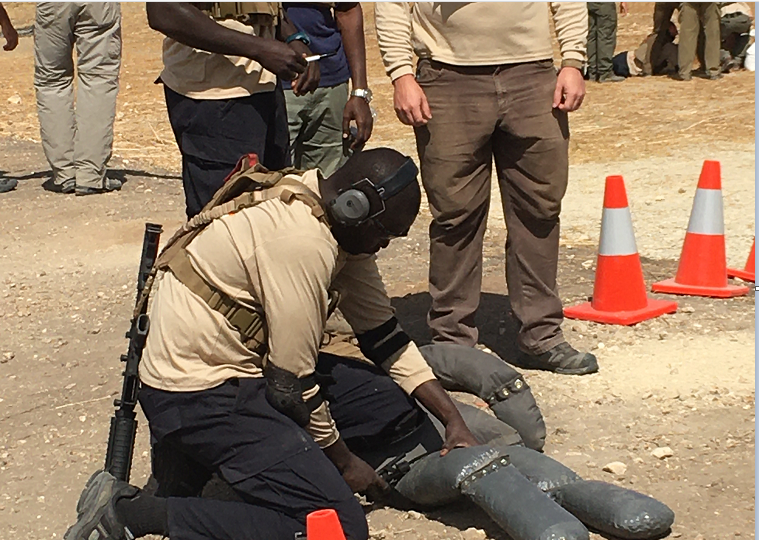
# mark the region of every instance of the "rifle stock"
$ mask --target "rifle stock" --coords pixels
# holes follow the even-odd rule
[[[121,361],[125,362],[125,367],[121,398],[114,401],[115,411],[111,421],[105,465],[105,470],[120,480],[128,481],[131,468],[137,424],[135,411],[139,389],[139,364],[150,326],[147,311],[147,298],[142,298],[145,287],[158,254],[158,248],[162,226],[154,224],[146,223],[137,284],[137,299],[135,312],[131,321],[130,329],[126,335],[129,340],[128,353],[121,356]]]

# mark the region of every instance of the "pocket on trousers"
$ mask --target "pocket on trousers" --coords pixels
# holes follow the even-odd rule
[[[441,78],[443,74],[443,69],[440,67],[434,67],[429,59],[420,59],[417,66],[416,79],[417,83],[421,86],[430,84]]]
[[[116,34],[109,36],[108,41],[107,53],[109,58],[113,60],[119,60],[121,56],[121,51],[122,45],[121,34],[120,29]]]
[[[47,2],[41,2],[37,4],[35,12],[35,24],[43,28],[49,28],[57,18],[56,7],[55,3]]]

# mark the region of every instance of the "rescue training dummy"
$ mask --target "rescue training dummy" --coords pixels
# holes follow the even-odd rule
[[[377,498],[382,502],[405,509],[420,509],[441,506],[463,498],[469,499],[482,509],[515,540],[567,539],[576,540],[589,538],[588,528],[620,538],[633,539],[656,538],[669,531],[675,516],[666,505],[646,495],[604,482],[584,480],[566,466],[539,452],[545,440],[545,424],[529,387],[521,375],[497,357],[475,349],[449,344],[434,344],[421,347],[421,352],[445,388],[476,394],[489,404],[495,417],[475,407],[455,402],[471,431],[483,446],[455,449],[441,456],[444,431],[434,417],[392,385],[390,379],[354,353],[353,358],[321,353],[317,371],[335,382],[327,387],[332,414],[342,435],[351,450],[379,471],[393,489]],[[350,354],[345,347],[336,347],[343,354]]]
[[[77,522],[66,533],[65,540],[117,540],[159,533],[175,540],[287,539],[305,532],[306,514],[324,508],[335,508],[348,539],[368,539],[366,517],[354,494],[388,489],[373,467],[351,452],[336,427],[314,370],[327,316],[337,297],[363,354],[405,394],[420,402],[446,427],[443,451],[479,444],[417,348],[399,325],[377,268],[375,254],[394,238],[406,236],[419,210],[422,197],[413,160],[391,149],[375,149],[356,154],[326,180],[317,170],[269,172],[245,157],[207,206],[168,241],[142,291],[145,300],[154,287],[149,329],[139,370],[139,402],[149,424],[158,490],[152,495],[112,476],[111,470],[92,475],[77,505]],[[214,472],[233,488],[240,501],[219,501],[195,496]],[[167,485],[167,471],[184,462],[192,475],[179,475],[180,486]],[[144,300],[139,300],[135,312],[144,309]]]

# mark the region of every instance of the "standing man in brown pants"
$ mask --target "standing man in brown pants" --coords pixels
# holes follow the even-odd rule
[[[451,342],[474,347],[479,337],[474,322],[479,303],[482,278],[482,251],[491,191],[491,166],[495,162],[508,234],[506,245],[506,278],[513,311],[521,326],[517,342],[523,354],[515,362],[523,366],[569,374],[583,374],[598,371],[596,357],[576,351],[565,340],[560,327],[564,315],[556,286],[559,240],[559,214],[568,179],[568,112],[578,109],[586,93],[581,70],[586,59],[587,9],[585,3],[470,3],[464,4],[383,2],[375,5],[377,36],[386,71],[393,81],[395,109],[402,123],[414,125],[423,181],[433,218],[430,228],[430,290],[432,305],[428,318],[434,342]],[[552,58],[549,10],[554,22],[562,56],[562,66],[557,75]],[[412,65],[414,52],[420,58],[415,79]]]
[[[680,6],[680,28],[678,54],[679,80],[688,81],[692,79],[691,73],[697,50],[699,33],[703,25],[705,37],[704,47],[705,77],[712,80],[721,79],[720,66],[720,11],[717,3],[685,2]]]

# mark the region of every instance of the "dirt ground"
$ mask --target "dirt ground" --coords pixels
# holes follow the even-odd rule
[[[39,187],[50,173],[40,147],[32,83],[33,39],[25,36],[14,53],[0,53],[0,105],[0,171],[20,180],[18,189],[0,198],[0,539],[59,539],[74,517],[75,501],[88,475],[102,465],[113,399],[121,389],[119,355],[126,351],[124,336],[134,299],[136,274],[144,222],[161,223],[169,234],[183,221],[183,198],[177,152],[166,116],[161,88],[152,84],[160,70],[161,38],[147,27],[143,4],[123,4],[124,52],[112,172],[127,181],[122,192],[84,198],[45,192]],[[748,296],[729,300],[680,297],[678,313],[627,328],[565,320],[564,330],[572,344],[596,352],[602,369],[598,374],[574,379],[535,371],[526,373],[550,429],[546,452],[586,478],[610,481],[655,496],[673,508],[677,518],[670,537],[695,540],[754,538],[754,289]],[[564,204],[559,290],[568,305],[591,295],[605,175],[624,174],[646,280],[650,283],[674,275],[702,160],[715,159],[722,163],[728,263],[742,268],[753,239],[755,198],[754,73],[738,71],[717,82],[678,83],[664,78],[631,79],[615,85],[589,84],[584,108],[571,116],[570,186]],[[424,316],[430,301],[426,288],[429,213],[425,208],[408,238],[394,243],[379,259],[401,320],[416,340],[428,339]],[[371,508],[369,519],[373,538],[402,540],[506,538],[485,515],[464,505],[424,514]],[[506,359],[513,355],[513,325],[503,273],[503,246],[506,234],[496,189],[486,238],[484,292],[479,319],[482,343]],[[392,89],[383,72],[373,32],[371,5],[365,4],[370,78],[379,115],[371,145],[388,145],[416,156],[412,132],[394,119]],[[618,51],[636,46],[650,28],[652,4],[632,3],[630,16],[620,19]],[[141,420],[132,478],[139,485],[149,472],[146,422]],[[18,28],[32,24],[33,4],[5,4]],[[620,477],[602,470],[612,460],[628,465]],[[651,454],[657,447],[669,447],[673,455],[660,460]]]

